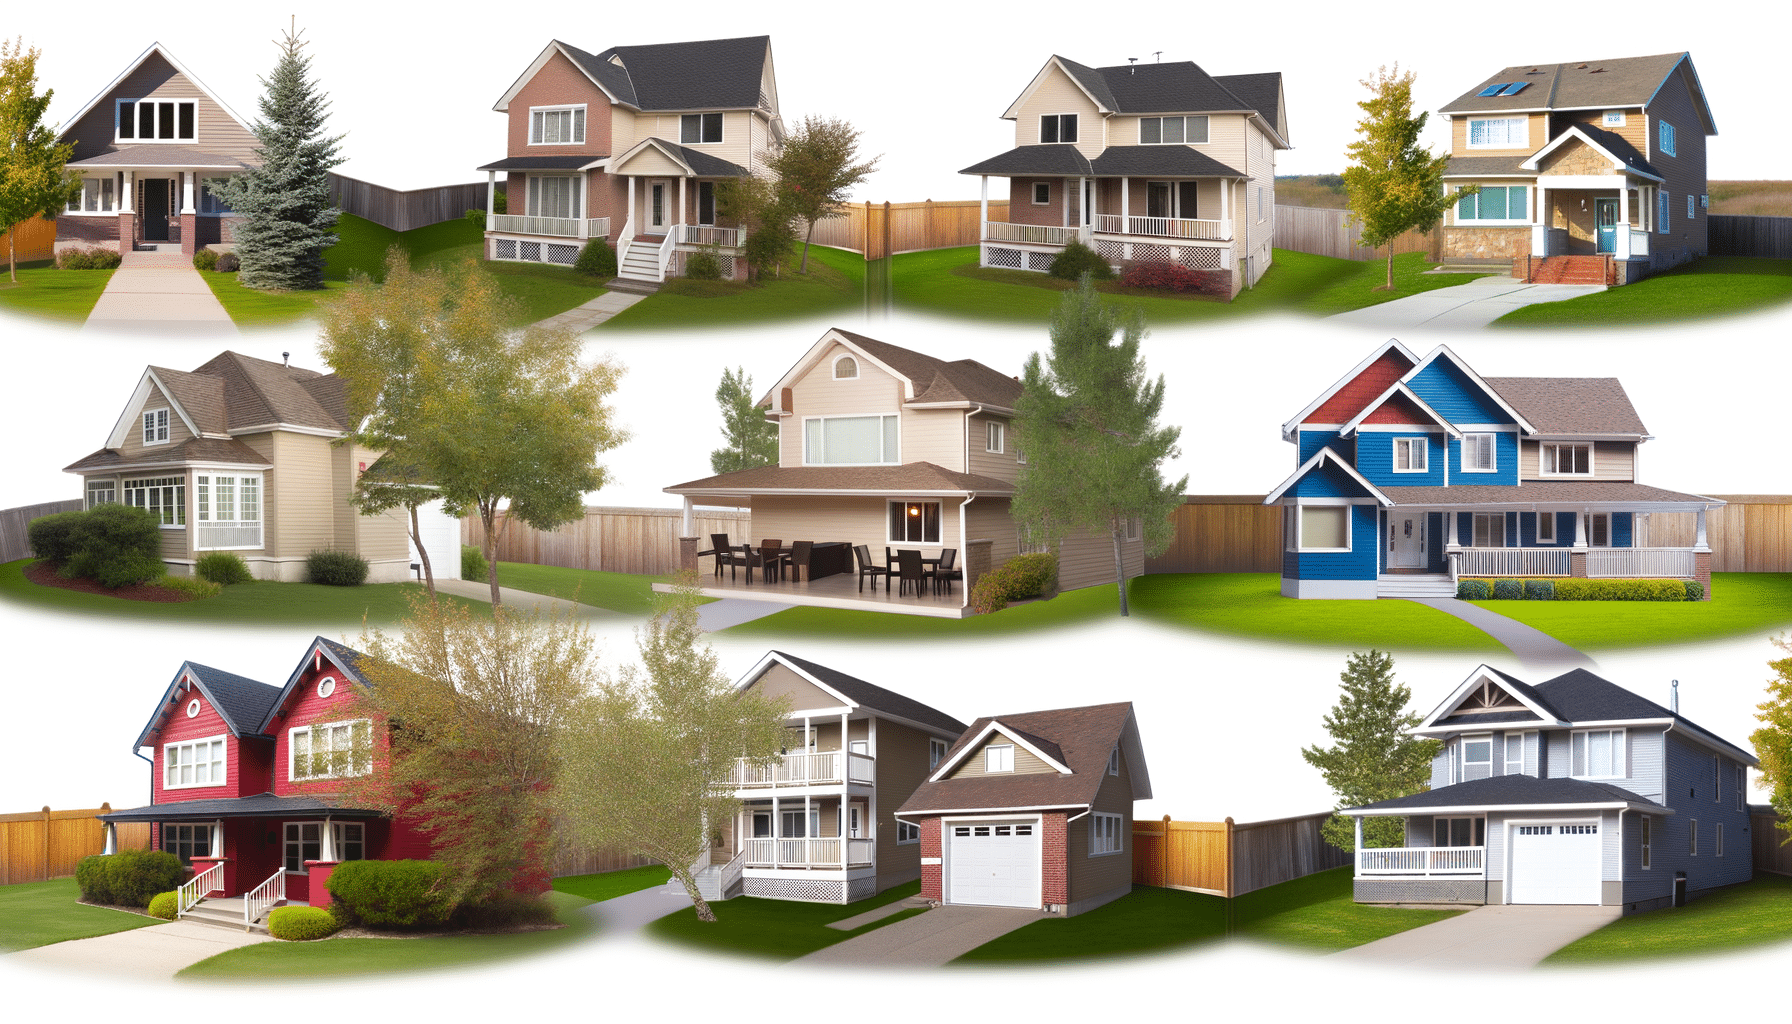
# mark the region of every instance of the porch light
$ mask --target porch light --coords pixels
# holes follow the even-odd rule
[[[909,505],[907,508],[907,514],[911,517],[918,517],[920,513],[920,508],[916,505]]]

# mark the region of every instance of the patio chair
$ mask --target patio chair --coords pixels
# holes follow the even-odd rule
[[[750,544],[743,544],[740,548],[735,549],[734,556],[738,564],[746,568],[747,583],[752,585],[754,569],[759,569],[762,582],[769,582],[771,578],[770,574],[773,570],[773,563],[768,562],[762,550],[753,548]]]
[[[738,563],[734,561],[735,553],[729,543],[728,534],[710,534],[711,549],[697,552],[699,557],[709,555],[715,557],[714,574],[719,580],[724,565],[729,566],[732,574]]]
[[[955,568],[957,549],[945,548],[942,553],[936,570],[930,574],[934,581],[935,593],[939,592],[940,586],[943,582],[947,595],[951,593],[951,582],[964,580],[962,570]]]
[[[809,570],[810,557],[814,542],[798,540],[793,542],[787,557],[787,562],[791,569],[791,577],[793,582],[802,582],[812,578],[812,574]]]
[[[781,582],[784,575],[784,567],[790,563],[790,551],[782,549],[782,541],[777,539],[765,540],[759,549],[763,560],[763,567],[766,572],[774,574],[777,580]],[[768,581],[773,577],[767,576]]]
[[[896,553],[898,568],[898,595],[901,596],[907,586],[912,583],[916,597],[921,596],[921,586],[928,576],[923,564],[920,550],[899,549]]]
[[[862,593],[864,581],[867,576],[872,577],[874,590],[878,577],[884,577],[887,591],[889,571],[887,567],[879,566],[873,564],[868,545],[855,545],[853,549],[858,569],[858,589]]]

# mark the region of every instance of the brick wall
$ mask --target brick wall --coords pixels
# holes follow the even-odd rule
[[[1066,816],[1062,811],[1043,814],[1042,829],[1042,904],[1062,906],[1069,903],[1069,885],[1067,855],[1068,843]]]
[[[921,820],[920,855],[923,861],[921,869],[922,875],[921,898],[936,900],[943,900],[942,866],[940,862],[942,855],[942,841],[941,820],[938,816]]]

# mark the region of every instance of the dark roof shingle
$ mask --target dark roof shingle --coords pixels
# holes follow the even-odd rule
[[[933,463],[917,462],[894,466],[810,466],[790,467],[768,466],[720,474],[663,488],[668,493],[716,491],[886,491],[894,493],[971,492],[1006,494],[1013,492],[1014,483],[990,477],[947,470]]]
[[[1641,806],[1658,812],[1671,813],[1668,809],[1617,785],[1569,778],[1540,778],[1528,775],[1504,775],[1459,783],[1406,796],[1376,802],[1345,810],[1396,810],[1423,811],[1428,808],[1482,807],[1490,809],[1508,806],[1603,804],[1622,803]]]
[[[964,732],[967,727],[960,721],[926,704],[828,667],[779,651],[772,651],[779,657],[800,668],[861,706],[932,727],[955,736]]]
[[[595,55],[561,43],[576,62],[620,101],[643,110],[700,110],[706,108],[760,108],[761,82],[770,44],[770,36],[755,36],[656,44],[615,46]],[[611,59],[620,58],[620,66]]]
[[[1520,110],[1589,108],[1603,106],[1639,106],[1648,102],[1679,63],[1690,55],[1684,52],[1657,55],[1508,67],[1489,77],[1440,109],[1444,113]],[[1514,95],[1478,96],[1480,92],[1498,83],[1529,82],[1528,86]]]

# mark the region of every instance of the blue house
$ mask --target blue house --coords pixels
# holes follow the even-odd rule
[[[1752,877],[1751,819],[1746,800],[1747,768],[1757,765],[1756,757],[1678,715],[1677,698],[1666,708],[1580,668],[1533,686],[1482,665],[1412,731],[1441,741],[1428,791],[1338,811],[1358,822],[1354,898],[1359,903],[1581,904],[1621,907],[1627,913],[1669,906]],[[1362,819],[1375,816],[1404,818],[1404,847],[1362,849]]]
[[[1723,500],[1648,486],[1638,481],[1638,447],[1651,439],[1618,379],[1558,377],[1483,378],[1443,344],[1421,358],[1394,339],[1379,347],[1282,427],[1283,439],[1297,447],[1297,469],[1264,499],[1284,509],[1282,595],[1301,598],[1454,597],[1461,577],[1660,578],[1699,580],[1709,598],[1710,561],[1705,514]],[[1694,514],[1691,546],[1650,546],[1650,516],[1657,513]]]

